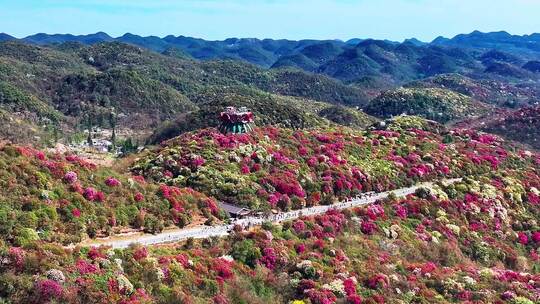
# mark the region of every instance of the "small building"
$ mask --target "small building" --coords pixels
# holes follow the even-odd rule
[[[243,218],[250,215],[253,212],[249,209],[244,207],[241,207],[223,202],[219,202],[219,207],[228,213],[229,217],[234,218]]]
[[[226,108],[222,113],[221,111],[219,118],[221,122],[219,129],[223,134],[232,133],[237,134],[251,132],[253,129],[254,117],[252,112],[245,107],[241,107],[237,109],[231,106]]]
[[[112,148],[112,142],[107,140],[101,139],[92,139],[92,147],[98,151],[104,153],[108,152],[110,148],[111,146]]]

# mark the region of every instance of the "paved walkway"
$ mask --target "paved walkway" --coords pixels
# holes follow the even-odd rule
[[[345,209],[370,204],[378,200],[386,198],[392,193],[399,197],[402,197],[413,193],[419,188],[432,185],[432,181],[413,186],[379,193],[365,193],[360,196],[335,204],[331,205],[316,206],[277,214],[265,217],[250,217],[243,219],[236,220],[232,224],[215,226],[203,226],[185,229],[177,229],[160,233],[154,235],[148,234],[125,236],[114,236],[108,239],[96,239],[80,244],[84,246],[110,246],[114,248],[125,248],[134,243],[139,243],[143,245],[148,245],[180,241],[190,238],[208,238],[214,236],[227,236],[236,224],[245,227],[251,227],[260,225],[265,221],[279,222],[298,218],[302,216],[309,216],[326,213],[328,211],[334,209]],[[447,183],[454,183],[462,180],[460,177],[455,179],[443,180]]]

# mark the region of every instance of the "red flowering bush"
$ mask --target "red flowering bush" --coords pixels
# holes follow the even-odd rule
[[[43,280],[37,282],[35,287],[38,295],[39,301],[43,303],[47,302],[53,299],[58,299],[62,296],[63,290],[62,286],[58,282],[51,280],[47,279]]]
[[[294,248],[296,248],[296,252],[299,254],[304,253],[306,249],[306,246],[303,244],[299,244]]]
[[[105,258],[105,254],[102,253],[99,248],[95,247],[90,247],[89,251],[88,249],[87,257],[93,261],[97,260],[98,259],[103,259]]]
[[[81,216],[81,212],[78,208],[74,208],[73,210],[72,208],[72,214],[75,218],[79,218]]]
[[[265,266],[270,269],[274,269],[278,258],[275,251],[272,247],[268,247],[264,249],[263,248],[262,256],[259,260],[259,262]]]
[[[331,304],[335,303],[336,299],[336,297],[331,291],[327,290],[318,290],[312,289],[307,291],[308,296],[312,304]]]
[[[370,221],[363,221],[361,224],[361,231],[365,234],[369,235],[373,234],[376,230],[377,229],[377,225],[374,222]]]
[[[353,279],[349,278],[343,281],[344,289],[345,293],[349,296],[356,294],[356,283]]]
[[[94,188],[90,187],[89,187],[85,189],[83,194],[86,199],[90,201],[94,201],[95,200],[97,196],[97,192]]]
[[[527,234],[523,232],[519,232],[518,235],[519,244],[520,243],[523,245],[527,245],[529,241],[529,238]]]
[[[221,295],[223,294],[219,294],[215,296],[214,296],[213,300],[212,298],[214,304],[228,304],[230,303],[226,297],[227,296]]]
[[[139,261],[148,257],[148,251],[146,247],[138,247],[133,253],[133,258],[138,261]]]
[[[367,211],[366,213],[369,218],[374,221],[381,217],[384,217],[384,210],[381,206],[376,204],[372,204],[367,207]]]
[[[105,184],[110,187],[117,187],[121,185],[120,181],[117,179],[113,177],[109,177],[105,180]]]
[[[233,278],[234,274],[232,270],[231,264],[229,261],[222,259],[218,259],[214,260],[212,265],[212,269],[216,274],[217,277],[222,280],[228,280]]]
[[[72,171],[68,171],[64,176],[64,181],[70,184],[72,184],[77,181],[78,177],[76,173]]]
[[[299,234],[305,230],[306,228],[306,227],[305,223],[301,220],[298,220],[294,222],[292,226],[295,232],[295,233]]]
[[[351,295],[347,296],[347,303],[350,304],[361,304],[362,302],[362,298],[358,295]]]
[[[382,274],[378,274],[376,275],[371,277],[367,280],[366,285],[368,287],[372,289],[385,288],[389,283],[388,277]]]
[[[18,269],[20,269],[24,264],[25,253],[23,249],[19,247],[10,247],[8,253],[10,259],[13,265]]]
[[[531,239],[536,243],[540,243],[540,231],[535,231],[537,232],[532,233],[532,235]]]
[[[402,205],[395,205],[394,208],[395,213],[399,218],[403,219],[407,218],[408,213],[407,208]]]
[[[137,202],[142,202],[144,199],[144,195],[142,193],[138,192],[134,195],[134,200]]]
[[[98,271],[98,267],[90,263],[85,260],[81,259],[80,259],[76,262],[75,266],[78,272],[82,275],[94,273]]]

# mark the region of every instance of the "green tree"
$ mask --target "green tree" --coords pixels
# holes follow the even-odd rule
[[[257,265],[257,260],[261,257],[261,253],[259,248],[255,244],[253,240],[244,240],[234,244],[231,254],[235,260],[243,263],[253,268]]]
[[[164,224],[163,221],[152,214],[146,214],[144,220],[144,231],[148,233],[156,234],[161,232],[164,228]]]

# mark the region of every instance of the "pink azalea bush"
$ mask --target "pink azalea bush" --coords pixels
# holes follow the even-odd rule
[[[109,177],[105,180],[105,184],[110,187],[117,187],[121,185],[120,181],[117,179],[113,177]]]
[[[77,181],[78,177],[76,173],[72,171],[68,171],[64,176],[64,181],[70,184],[72,184]]]
[[[48,279],[44,280],[42,280],[37,282],[35,287],[38,294],[39,300],[40,301],[44,303],[49,301],[53,299],[58,299],[62,296],[63,290],[62,286],[58,283],[55,281]]]

